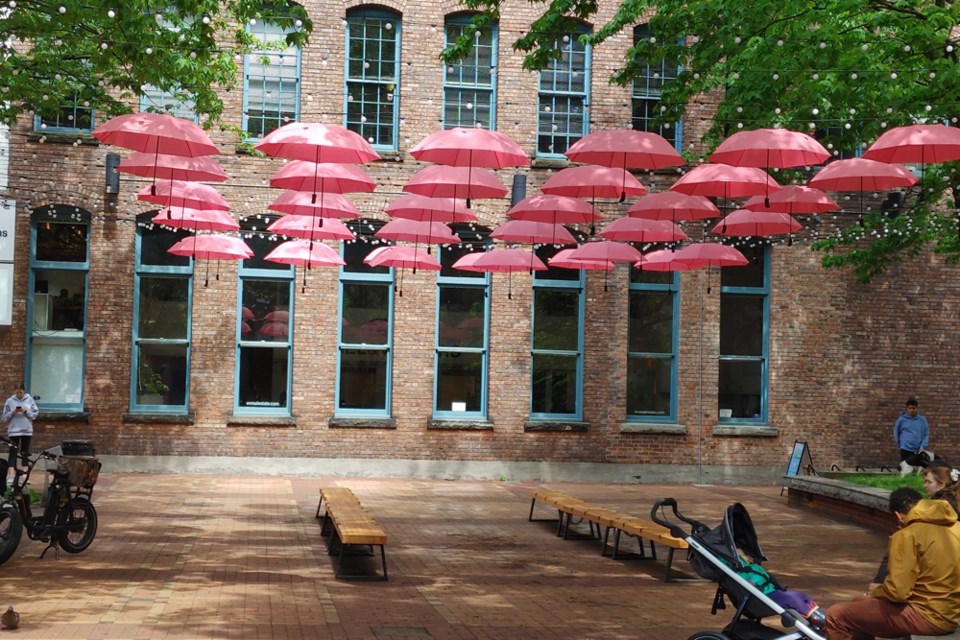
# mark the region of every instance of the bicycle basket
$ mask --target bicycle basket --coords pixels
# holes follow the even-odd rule
[[[102,465],[96,458],[88,457],[71,457],[61,456],[58,460],[59,467],[68,473],[68,479],[71,485],[77,486],[86,489],[92,489],[97,481],[100,469]]]

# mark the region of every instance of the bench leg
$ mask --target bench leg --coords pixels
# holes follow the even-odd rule
[[[384,581],[388,580],[388,573],[385,555],[385,545],[364,545],[370,547],[369,552],[357,554],[348,553],[346,549],[349,545],[344,544],[340,544],[339,552],[336,563],[335,574],[335,579],[354,580],[380,580]],[[346,574],[342,572],[342,567],[344,555],[374,555],[373,546],[379,546],[382,566],[382,573],[378,575],[374,572],[373,574]]]
[[[603,539],[603,543],[601,549],[601,554],[603,557],[607,556],[607,550],[609,542],[609,536],[611,527],[609,525],[605,530]]]
[[[323,502],[323,495],[321,494],[317,509],[316,516],[318,519],[322,517],[321,516],[320,512]]]
[[[636,538],[638,542],[639,552],[635,553],[620,553],[619,550],[620,537],[623,532],[619,529],[615,530],[614,543],[613,552],[611,556],[614,559],[620,559],[651,560],[655,559],[655,551],[652,556],[648,556],[645,550],[643,536],[631,536]],[[651,550],[654,551],[653,546],[651,540]]]
[[[671,547],[668,552],[668,555],[666,563],[666,570],[664,578],[665,583],[670,581],[672,567],[672,563],[675,549]]]

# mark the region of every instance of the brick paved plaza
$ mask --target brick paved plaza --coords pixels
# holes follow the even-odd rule
[[[600,557],[598,542],[557,539],[554,523],[526,521],[533,483],[185,475],[103,474],[93,496],[101,518],[97,537],[86,553],[38,559],[44,544],[26,540],[3,569],[0,605],[13,604],[22,616],[21,629],[1,635],[24,638],[176,638],[245,639],[327,638],[348,639],[413,638],[476,639],[579,638],[683,640],[698,629],[722,629],[731,615],[709,615],[715,585],[698,579],[663,584],[664,562],[617,561]],[[744,502],[753,517],[772,572],[788,586],[810,592],[824,606],[862,591],[883,552],[885,535],[788,507],[779,486],[676,486],[548,483],[542,485],[645,516],[656,497],[675,496],[684,510],[714,526],[729,503]],[[389,582],[334,581],[332,562],[315,516],[320,485],[349,486],[388,533]],[[685,557],[679,556],[675,566],[689,573]]]

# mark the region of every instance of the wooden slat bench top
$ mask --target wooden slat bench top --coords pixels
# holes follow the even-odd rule
[[[317,517],[323,519],[322,534],[328,523],[332,523],[336,538],[331,544],[331,553],[339,548],[339,557],[335,574],[339,578],[374,579],[388,580],[384,546],[387,542],[387,535],[379,524],[370,516],[350,489],[339,487],[320,487],[320,504],[317,511]],[[346,575],[341,572],[344,550],[348,547],[352,548],[357,546],[368,547],[380,547],[382,575]],[[322,516],[320,512],[322,504],[326,504],[326,512]]]
[[[333,502],[340,502],[345,501],[360,504],[358,499],[351,489],[340,487],[321,487],[320,492],[321,498],[328,503]]]

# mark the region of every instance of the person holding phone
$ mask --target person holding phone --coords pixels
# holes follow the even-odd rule
[[[39,409],[35,401],[30,394],[26,393],[23,383],[19,383],[16,387],[14,394],[7,399],[0,417],[0,422],[7,423],[7,435],[19,449],[21,466],[25,471],[28,463],[30,443],[33,433],[33,423],[39,413]],[[7,483],[12,483],[14,476],[15,466],[17,462],[13,449],[11,448],[8,465],[10,477]]]

